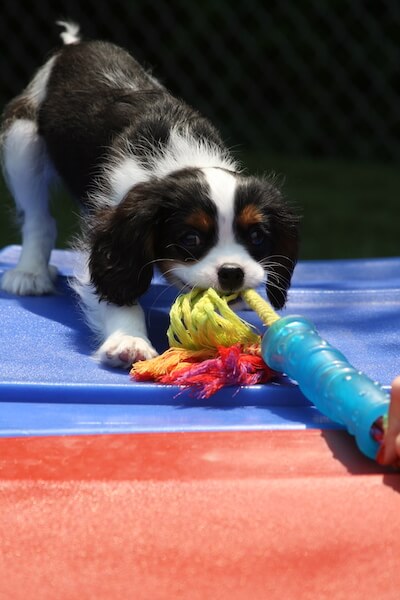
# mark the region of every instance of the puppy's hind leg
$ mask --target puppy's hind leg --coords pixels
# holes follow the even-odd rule
[[[56,224],[49,211],[49,193],[50,173],[44,141],[38,134],[36,123],[28,119],[15,119],[2,135],[3,168],[6,181],[15,201],[17,212],[22,224],[22,250],[18,264],[15,269],[5,272],[1,281],[1,287],[6,291],[20,295],[40,295],[54,292],[53,282],[56,276],[56,270],[48,265],[51,251],[54,247],[56,236]]]

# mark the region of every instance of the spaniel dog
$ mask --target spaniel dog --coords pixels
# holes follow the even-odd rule
[[[193,109],[172,95],[126,51],[112,44],[100,41],[81,41],[78,26],[61,22],[63,45],[40,69],[24,91],[9,103],[4,112],[1,137],[4,176],[14,198],[21,224],[23,244],[18,266],[4,273],[1,284],[3,289],[13,294],[36,295],[52,293],[56,273],[49,260],[56,236],[56,225],[47,208],[51,182],[60,179],[82,208],[82,231],[80,239],[81,266],[73,285],[80,297],[87,321],[99,340],[98,359],[106,365],[128,367],[134,362],[154,356],[156,352],[148,338],[143,311],[138,302],[151,283],[154,267],[181,290],[212,287],[223,293],[231,293],[265,284],[268,297],[275,308],[281,308],[285,302],[298,252],[298,219],[273,182],[267,179],[243,175],[212,124]]]

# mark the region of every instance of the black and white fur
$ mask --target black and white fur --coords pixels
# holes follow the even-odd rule
[[[150,285],[154,267],[158,267],[170,281],[182,289],[213,287],[226,292],[255,287],[265,282],[270,300],[277,309],[284,305],[297,255],[297,219],[273,183],[261,178],[243,176],[212,125],[191,108],[175,98],[125,51],[111,44],[97,41],[81,42],[76,25],[62,22],[64,46],[49,59],[22,93],[8,104],[4,113],[1,137],[4,174],[21,219],[23,244],[18,266],[4,274],[1,285],[8,292],[25,296],[52,293],[56,272],[48,263],[56,237],[56,226],[48,208],[50,184],[58,177],[79,201],[83,209],[82,268],[76,275],[74,286],[80,297],[89,324],[99,339],[98,360],[112,366],[128,366],[134,361],[154,356],[156,352],[148,339],[143,312],[137,301]]]

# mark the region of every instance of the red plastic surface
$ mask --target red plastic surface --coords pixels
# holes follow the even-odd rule
[[[342,431],[300,431],[194,433],[0,439],[0,600],[117,600],[124,599],[255,600],[375,599],[394,600],[400,598],[400,538],[399,534],[400,476],[385,470],[359,454],[352,439]]]

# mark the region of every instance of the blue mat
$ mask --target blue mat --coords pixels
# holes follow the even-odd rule
[[[67,277],[71,276],[75,254],[65,251],[53,251],[52,262],[60,271],[56,295],[45,297],[16,297],[0,292],[0,436],[92,433],[244,429],[299,429],[309,427],[326,428],[337,427],[317,411],[302,395],[294,383],[284,378],[275,383],[245,388],[226,388],[206,402],[193,401],[188,391],[174,387],[133,383],[125,371],[101,368],[91,357],[94,347],[90,332],[83,321],[77,302],[68,286]],[[301,314],[313,321],[323,337],[342,351],[353,365],[387,386],[400,371],[399,362],[400,300],[400,258],[388,259],[302,262],[297,266],[287,306],[282,314]],[[143,299],[151,339],[160,351],[165,350],[169,308],[177,293],[160,278],[155,278],[152,287]],[[0,250],[0,274],[15,264],[20,250],[16,245]],[[261,325],[251,311],[242,311],[240,316],[257,325]]]

